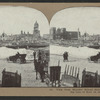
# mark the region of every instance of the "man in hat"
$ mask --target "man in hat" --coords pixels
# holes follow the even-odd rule
[[[36,58],[36,52],[34,50],[33,54],[35,60]]]
[[[68,62],[68,52],[64,52],[63,56],[64,60],[63,61],[67,60]]]

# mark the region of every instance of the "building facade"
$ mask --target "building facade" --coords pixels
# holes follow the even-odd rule
[[[1,40],[3,41],[7,40],[8,37],[6,33],[3,32],[1,36]]]
[[[50,39],[51,39],[55,40],[56,38],[56,27],[52,27],[50,30]]]
[[[79,29],[76,31],[66,31],[66,28],[57,28],[57,29],[54,27],[53,26],[50,30],[50,32],[51,38],[49,38],[54,40],[58,39],[71,40],[78,40],[80,36],[80,32]]]

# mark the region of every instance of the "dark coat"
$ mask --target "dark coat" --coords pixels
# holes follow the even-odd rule
[[[33,52],[33,55],[35,59],[36,57],[36,52]]]
[[[35,69],[38,73],[39,71],[39,63],[35,58],[34,63]]]
[[[68,60],[68,52],[65,52],[63,55],[64,60]]]
[[[39,71],[42,75],[44,72],[44,68],[45,64],[42,62],[41,61]]]

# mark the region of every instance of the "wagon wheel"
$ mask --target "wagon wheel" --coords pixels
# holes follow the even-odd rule
[[[7,59],[8,63],[10,60],[8,57]]]
[[[17,60],[13,59],[13,63],[17,62],[15,61]]]
[[[100,59],[98,59],[98,63],[100,63]]]
[[[98,60],[95,60],[94,63],[98,63]]]
[[[24,63],[26,63],[26,59],[25,58]]]
[[[21,59],[18,58],[16,61],[17,63],[21,64]]]

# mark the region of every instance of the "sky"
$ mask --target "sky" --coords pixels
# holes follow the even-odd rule
[[[32,34],[33,34],[34,23],[37,21],[39,25],[40,35],[42,36],[44,34],[49,34],[49,24],[47,19],[43,13],[35,9],[21,6],[0,6],[0,36],[3,32],[9,35],[12,34],[12,35],[15,34],[20,34],[21,30],[25,31],[26,33],[29,32]]]
[[[52,18],[50,23],[50,27],[54,27],[61,28],[65,27],[67,31],[77,31],[79,27],[79,29],[82,35],[83,34],[86,32],[91,35],[93,35],[100,34],[100,7],[74,7],[72,8],[67,8],[56,13]]]

